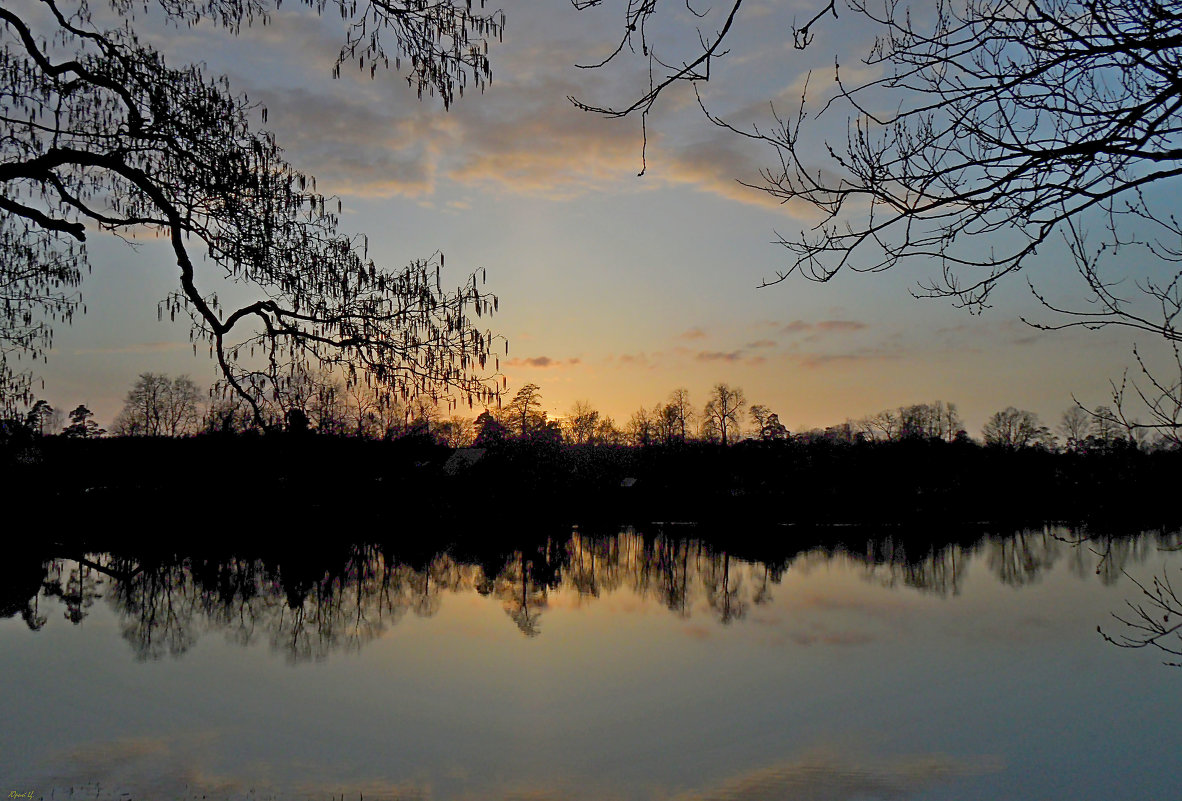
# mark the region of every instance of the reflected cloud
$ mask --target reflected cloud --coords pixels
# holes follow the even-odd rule
[[[218,737],[210,731],[186,735],[157,737],[127,737],[89,743],[62,751],[54,756],[52,769],[32,779],[37,785],[54,788],[45,796],[86,797],[98,799],[129,798],[128,787],[149,797],[168,798],[218,798],[241,797],[249,791],[252,798],[263,799],[274,796],[254,794],[260,784],[242,777],[226,777],[210,771],[204,764],[207,756],[218,749]]]
[[[893,761],[855,762],[822,752],[793,761],[758,769],[703,790],[692,791],[674,796],[675,801],[848,801],[872,799],[887,801],[909,798],[922,791],[957,779],[983,775],[1002,770],[1001,760],[987,757],[965,759],[935,754],[906,757]]]
[[[812,634],[796,632],[787,636],[794,644],[806,647],[819,644],[824,645],[844,646],[869,644],[874,641],[873,637],[863,633],[853,632],[844,632],[821,634]]]

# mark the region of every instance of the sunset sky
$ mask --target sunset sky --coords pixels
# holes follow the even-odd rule
[[[622,425],[638,406],[650,407],[684,386],[698,407],[718,380],[742,387],[749,401],[767,405],[793,430],[832,424],[890,407],[940,399],[957,403],[974,436],[990,413],[1009,405],[1032,410],[1053,427],[1074,396],[1089,407],[1109,400],[1108,383],[1132,363],[1133,336],[1114,330],[1043,333],[1020,322],[1021,315],[1047,320],[1020,277],[1003,285],[983,314],[973,315],[945,300],[915,300],[910,293],[929,274],[922,270],[843,275],[824,285],[795,278],[772,288],[756,288],[786,265],[787,253],[772,243],[776,231],[790,236],[817,219],[737,182],[754,180],[775,154],[709,123],[686,86],[664,98],[649,119],[648,171],[642,178],[640,119],[608,120],[576,110],[566,96],[607,104],[628,101],[643,84],[635,71],[576,69],[609,53],[617,39],[622,11],[614,5],[577,13],[566,0],[507,0],[505,41],[492,47],[493,83],[484,94],[469,93],[448,112],[431,99],[418,100],[400,75],[349,71],[335,81],[330,70],[343,36],[343,22],[285,5],[268,26],[249,28],[236,38],[208,27],[180,31],[145,23],[144,31],[175,65],[198,59],[269,109],[268,122],[293,165],[317,176],[320,189],[343,199],[345,230],[370,235],[370,254],[392,267],[442,250],[453,286],[481,267],[502,304],[491,326],[510,341],[510,355],[501,362],[511,393],[528,381],[540,385],[546,410],[562,416],[576,400],[587,400]],[[157,322],[156,302],[175,286],[177,270],[168,250],[150,239],[135,249],[112,237],[91,237],[92,274],[83,287],[88,314],[57,331],[42,395],[66,410],[84,401],[107,426],[120,408],[122,396],[140,371],[186,373],[205,386],[216,377],[204,348],[194,358],[185,323]],[[744,5],[728,56],[717,65],[701,96],[710,110],[741,128],[772,123],[768,100],[790,112],[811,69],[810,103],[832,92],[835,55],[849,78],[872,75],[856,63],[874,37],[858,20],[830,21],[807,52],[792,50],[789,29],[813,4],[765,1]],[[1081,300],[1078,277],[1060,249],[1048,247],[1029,278],[1066,304]],[[819,128],[844,143],[844,115],[835,115]],[[690,18],[683,5],[669,7],[683,24]],[[1151,355],[1158,342],[1140,339]]]

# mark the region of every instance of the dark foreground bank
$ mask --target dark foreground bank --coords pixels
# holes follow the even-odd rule
[[[1129,446],[1060,453],[1034,449],[1011,450],[935,440],[891,442],[745,442],[729,447],[703,443],[641,448],[508,442],[500,448],[452,450],[423,437],[378,441],[306,435],[75,439],[52,437],[0,447],[0,493],[6,518],[59,532],[83,532],[100,522],[125,527],[128,533],[194,528],[208,536],[262,537],[290,532],[293,526],[344,528],[366,525],[385,531],[425,526],[473,534],[511,531],[526,521],[569,523],[672,521],[715,523],[742,520],[765,524],[934,524],[1113,521],[1140,526],[1169,525],[1179,519],[1178,487],[1182,485],[1182,451],[1145,452]]]

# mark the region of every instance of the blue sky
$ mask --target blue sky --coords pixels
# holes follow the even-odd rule
[[[754,181],[773,154],[708,122],[688,90],[664,97],[650,118],[646,175],[637,177],[642,158],[639,119],[610,120],[580,112],[567,101],[568,94],[596,103],[621,102],[640,84],[635,69],[579,70],[612,49],[622,11],[610,6],[578,14],[565,2],[507,1],[505,41],[492,47],[493,83],[484,94],[469,93],[448,112],[429,99],[420,102],[398,74],[329,73],[343,35],[341,21],[285,6],[266,27],[253,27],[234,37],[207,27],[179,30],[143,23],[149,39],[175,63],[200,59],[269,110],[268,123],[294,165],[317,176],[320,189],[341,197],[346,230],[369,234],[371,253],[392,267],[443,250],[454,285],[481,267],[502,305],[491,326],[511,342],[501,364],[512,392],[527,381],[540,385],[547,410],[559,416],[584,399],[622,423],[639,406],[651,407],[681,386],[699,406],[718,380],[743,387],[749,401],[768,405],[793,430],[830,424],[890,407],[939,399],[956,402],[974,435],[990,413],[1009,405],[1031,409],[1053,426],[1075,396],[1090,407],[1109,400],[1108,382],[1130,364],[1133,338],[1116,330],[1039,333],[1018,319],[1041,312],[1020,277],[1003,285],[987,310],[974,316],[944,300],[915,300],[910,293],[926,275],[923,264],[884,274],[843,274],[823,285],[796,278],[771,288],[756,288],[787,262],[773,232],[790,235],[816,220],[803,207],[781,206],[737,180]],[[83,287],[88,313],[56,336],[43,395],[66,409],[84,401],[108,424],[138,372],[186,373],[204,385],[216,376],[204,348],[193,356],[186,325],[157,322],[156,302],[174,286],[176,268],[161,244],[147,239],[138,250],[110,237],[91,237],[92,274]],[[745,3],[731,47],[701,94],[709,109],[741,127],[770,124],[769,100],[792,104],[811,69],[810,102],[831,93],[835,55],[850,78],[873,34],[849,17],[827,27],[805,54],[791,48],[787,31],[810,3]],[[1079,299],[1074,271],[1059,248],[1047,248],[1030,276],[1058,298]],[[817,131],[844,142],[844,117],[824,118]],[[688,22],[684,6],[671,22]]]

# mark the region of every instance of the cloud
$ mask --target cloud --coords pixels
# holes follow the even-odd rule
[[[776,347],[777,343],[775,341],[767,339],[761,339],[747,344],[745,347],[749,349],[759,349]]]
[[[856,331],[866,329],[867,325],[861,322],[850,320],[827,320],[816,323],[816,329],[823,331]]]
[[[577,357],[568,358],[564,360],[556,359],[546,356],[537,356],[539,357],[521,358],[516,358],[504,361],[503,364],[508,367],[519,367],[539,369],[557,368],[567,366],[575,366],[581,364],[581,359]]]
[[[800,320],[794,320],[780,327],[780,333],[791,335],[809,332],[850,332],[862,330],[868,328],[867,324],[855,320],[839,319],[831,319],[813,323]]]
[[[702,339],[706,337],[707,335],[704,329],[700,327],[694,327],[686,331],[685,331],[678,335],[677,339],[691,340]]]
[[[36,778],[37,783],[73,790],[126,787],[135,788],[146,796],[163,798],[197,795],[224,797],[240,794],[245,788],[246,778],[219,776],[203,767],[217,745],[217,735],[210,731],[156,738],[142,737],[128,737],[92,742],[66,748],[55,755],[54,766],[47,774]]]
[[[453,117],[423,112],[397,114],[388,105],[369,102],[344,92],[329,95],[300,88],[258,90],[254,93],[268,108],[270,125],[281,133],[280,141],[297,167],[317,176],[319,189],[326,192],[364,196],[384,196],[401,195],[413,198],[428,197],[436,191],[442,155],[455,144],[460,133]]]
[[[797,632],[788,636],[797,645],[806,647],[818,644],[841,646],[860,645],[872,642],[873,638],[865,633],[853,632],[843,632],[816,634]]]
[[[715,351],[705,352],[707,351],[698,352],[695,357],[699,361],[721,361],[733,363],[741,361],[745,355],[742,350],[737,350],[726,352]]]
[[[652,361],[647,354],[642,352],[633,354],[621,354],[617,356],[608,356],[607,361],[616,361],[623,365],[632,366],[653,367]]]
[[[761,145],[707,123],[692,103],[683,111],[662,109],[661,120],[650,119],[645,179],[635,179],[642,165],[642,140],[638,124],[580,111],[567,97],[589,97],[585,83],[596,78],[570,69],[578,54],[569,42],[555,42],[531,48],[501,49],[499,75],[483,94],[464,97],[445,114],[435,102],[414,100],[395,72],[374,81],[361,81],[346,67],[343,79],[328,86],[306,67],[309,80],[285,86],[259,84],[259,78],[248,74],[235,81],[269,109],[267,127],[275,131],[292,164],[317,176],[322,192],[367,197],[405,196],[427,204],[445,180],[461,187],[566,200],[601,191],[643,192],[670,186],[688,187],[742,203],[783,210],[786,206],[770,195],[740,182],[758,184],[767,154]],[[331,65],[339,42],[312,28],[313,20],[288,22],[299,45],[317,53],[319,61]],[[276,50],[275,60],[287,66],[293,44],[280,39],[260,42]],[[810,220],[815,210],[803,204],[788,204],[789,212]],[[705,135],[688,141],[683,130],[705,131]],[[691,115],[700,125],[684,125],[685,115]]]

